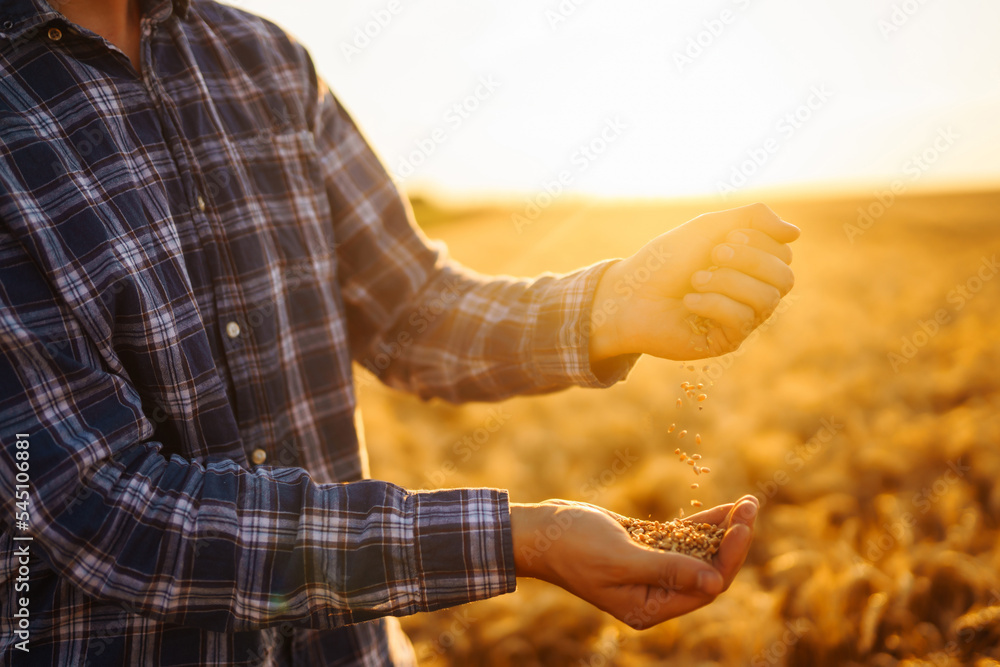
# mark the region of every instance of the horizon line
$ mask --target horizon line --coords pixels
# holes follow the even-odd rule
[[[838,199],[836,200],[872,198],[891,189],[893,181],[874,184],[848,183],[823,183],[768,187],[740,191],[727,196],[712,192],[655,196],[637,195],[606,195],[578,192],[565,192],[555,195],[545,207],[586,203],[597,205],[653,205],[699,203],[710,201],[720,204],[730,204],[734,207],[765,200]],[[400,187],[400,191],[411,201],[424,201],[441,208],[455,208],[493,206],[506,206],[521,204],[547,194],[545,190],[531,191],[450,191],[446,188],[425,185],[408,189]],[[899,198],[968,195],[1000,193],[1000,178],[994,179],[967,179],[921,185],[910,185],[894,195]]]

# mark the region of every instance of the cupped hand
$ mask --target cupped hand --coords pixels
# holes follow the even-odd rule
[[[793,285],[794,277],[789,265],[793,256],[788,244],[798,237],[800,229],[784,221],[762,203],[703,215],[653,239],[635,254],[607,268],[595,295],[591,318],[590,356],[594,363],[625,353],[644,353],[667,359],[686,360],[715,356],[735,350],[758,325],[768,318]]]
[[[557,500],[531,505],[511,504],[511,522],[517,575],[541,579],[559,586],[637,629],[647,628],[672,618],[688,613],[709,603],[728,588],[745,560],[752,540],[754,523],[759,503],[753,496],[745,496],[735,503],[721,505],[692,516],[690,520],[718,525],[726,529],[720,548],[711,563],[689,556],[646,547],[632,540],[612,512],[589,504]]]

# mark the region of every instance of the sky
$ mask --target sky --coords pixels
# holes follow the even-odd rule
[[[234,0],[230,3],[276,21],[309,49],[320,73],[358,123],[392,174],[409,192],[430,191],[470,197],[559,191],[614,198],[660,198],[730,194],[756,190],[833,188],[875,192],[895,186],[905,191],[1000,184],[1000,3],[995,0],[707,0],[702,2],[595,0],[363,0],[331,2],[316,0]]]

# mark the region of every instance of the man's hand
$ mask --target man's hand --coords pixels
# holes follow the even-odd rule
[[[720,549],[711,564],[689,556],[649,548],[633,541],[611,512],[592,505],[555,500],[533,505],[511,504],[511,520],[517,576],[533,577],[556,584],[637,629],[644,629],[704,606],[727,589],[746,558],[752,538],[754,522],[759,504],[754,496],[745,496],[735,503],[718,506],[688,518],[693,520],[723,526],[726,530]]]
[[[762,203],[724,211],[704,214],[654,239],[634,255],[609,267],[597,288],[591,316],[590,357],[594,364],[620,354],[643,353],[679,361],[715,356],[735,350],[746,337],[773,312],[782,297],[791,289],[794,279],[789,265],[793,256],[787,244],[799,237],[799,228],[784,221]],[[696,316],[710,320],[708,331],[698,330],[705,321]]]

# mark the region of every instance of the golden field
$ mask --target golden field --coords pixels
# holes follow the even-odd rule
[[[754,492],[762,503],[753,550],[731,589],[705,609],[639,633],[554,586],[520,579],[517,593],[454,609],[402,619],[423,665],[794,665],[999,665],[1000,636],[1000,278],[993,264],[1000,255],[1000,192],[907,196],[856,228],[859,206],[879,213],[873,198],[778,199],[765,203],[804,231],[794,247],[797,284],[783,306],[737,353],[686,368],[676,362],[643,357],[627,381],[607,390],[573,390],[494,405],[425,403],[362,378],[360,393],[374,476],[412,488],[491,486],[505,488],[520,502],[559,498],[593,502],[630,516],[669,519],[696,497],[709,507]],[[627,255],[661,232],[719,205],[700,203],[625,205],[558,202],[519,232],[510,216],[525,204],[444,209],[415,200],[416,218],[432,237],[444,239],[457,259],[482,272],[518,275],[568,271],[606,257]],[[693,492],[691,471],[672,454],[678,442],[667,426],[673,423],[703,437],[700,450],[712,471]],[[675,405],[681,381],[712,379],[703,411]],[[458,444],[478,430],[481,436],[474,448]]]

